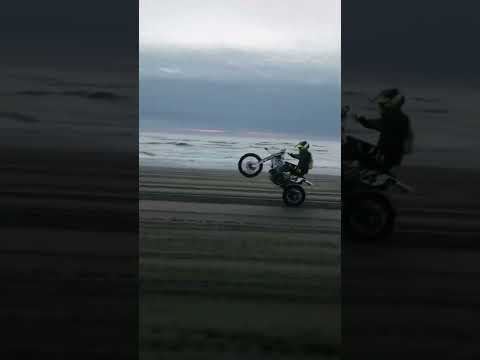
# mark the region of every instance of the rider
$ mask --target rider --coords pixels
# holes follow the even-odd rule
[[[296,166],[289,163],[290,167],[289,170],[292,175],[299,176],[303,177],[313,166],[313,159],[312,155],[309,151],[309,143],[306,141],[300,141],[295,147],[299,150],[298,154],[289,153],[290,156],[298,160],[298,164]]]
[[[355,116],[356,120],[365,127],[379,131],[380,135],[374,153],[374,157],[368,156],[364,159],[366,166],[375,168],[387,172],[393,167],[401,164],[404,154],[410,151],[406,146],[408,147],[412,139],[412,135],[409,117],[402,112],[402,107],[405,102],[405,97],[401,94],[399,90],[394,88],[383,90],[378,96],[373,99],[378,105],[380,113],[380,118],[372,119],[368,119],[362,116]]]

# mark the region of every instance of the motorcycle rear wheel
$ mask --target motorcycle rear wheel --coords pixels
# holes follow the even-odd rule
[[[352,240],[371,241],[385,240],[390,237],[394,229],[395,221],[395,212],[388,199],[379,193],[366,191],[368,192],[361,192],[348,196],[347,205],[345,210],[342,215],[343,219],[343,224]]]
[[[301,205],[304,201],[306,196],[305,192],[302,186],[298,185],[289,185],[284,188],[283,194],[283,198],[284,202],[287,206],[293,207],[297,207]]]

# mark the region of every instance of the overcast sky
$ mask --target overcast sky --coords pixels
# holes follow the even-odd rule
[[[294,51],[318,54],[338,54],[340,50],[340,11],[340,0],[208,0],[204,1],[192,0],[141,0],[140,5],[140,18],[139,33],[141,50],[160,48],[170,46],[195,49],[229,48],[231,49],[290,52]]]
[[[340,96],[340,79],[341,17],[340,0],[141,0],[139,11],[140,77],[140,127],[152,129],[163,129],[188,127],[256,131],[272,131],[273,122],[277,132],[298,132],[337,137],[339,127],[338,116]]]

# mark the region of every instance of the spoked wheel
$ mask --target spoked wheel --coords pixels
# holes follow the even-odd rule
[[[246,177],[254,177],[258,175],[262,171],[263,167],[263,163],[261,163],[261,158],[257,154],[251,153],[243,155],[240,159],[238,163],[238,168],[240,173]]]
[[[304,201],[306,196],[305,193],[304,189],[299,185],[288,185],[284,190],[283,195],[283,199],[285,203],[287,206],[296,207],[301,205]]]
[[[353,239],[365,240],[372,241],[385,239],[389,237],[393,231],[394,227],[394,222],[395,216],[393,208],[387,198],[378,193],[371,192],[357,193],[348,200],[348,210],[344,213],[346,225]]]

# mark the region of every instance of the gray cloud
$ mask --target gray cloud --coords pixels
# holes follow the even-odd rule
[[[188,50],[184,49],[173,51],[145,50],[140,52],[140,79],[151,78],[187,78],[226,81],[289,81],[316,84],[322,84],[326,83],[335,84],[340,84],[340,62],[330,65],[326,64],[332,59],[325,60],[321,57],[303,58],[285,58],[274,53],[264,52],[252,52],[237,50],[218,49],[214,50]]]
[[[229,48],[259,50],[298,51],[308,53],[339,53],[340,45],[340,0],[265,0],[261,1],[251,0],[210,0],[206,1],[188,0],[142,0],[140,4],[140,17],[139,32],[141,48],[159,48],[170,46],[193,48]]]
[[[144,0],[140,2],[140,129],[218,128],[233,131],[271,131],[300,134],[339,139],[340,78],[340,0],[211,0],[207,1],[181,0],[156,1]]]

